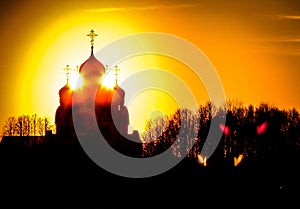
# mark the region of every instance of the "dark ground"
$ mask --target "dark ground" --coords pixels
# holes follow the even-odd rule
[[[117,176],[104,170],[91,161],[86,154],[82,152],[51,148],[42,145],[31,149],[1,147],[0,200],[0,208],[113,208],[160,208],[164,207],[171,208],[187,208],[220,207],[219,204],[225,207],[250,208],[248,207],[278,206],[282,205],[289,209],[293,204],[298,209],[300,199],[299,164],[299,156],[292,155],[284,160],[267,159],[241,163],[238,167],[227,166],[222,162],[215,163],[213,156],[207,167],[202,167],[195,159],[187,158],[170,170],[160,175],[148,178],[134,179]]]

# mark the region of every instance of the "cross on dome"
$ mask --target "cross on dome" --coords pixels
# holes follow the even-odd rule
[[[67,84],[69,84],[69,76],[71,68],[70,69],[69,65],[65,65],[67,66],[63,69],[67,72],[66,73]]]
[[[98,36],[92,28],[89,34],[86,35],[88,36],[92,39],[90,41],[91,45],[91,54],[93,54],[93,51],[94,39],[97,35]]]
[[[94,43],[94,39],[97,35],[98,36],[94,31],[92,28],[89,34],[86,35],[88,36],[92,39],[90,41],[92,48]]]
[[[115,85],[118,86],[118,81],[117,83],[118,77],[118,72],[121,70],[117,67],[119,66],[115,66],[114,70],[115,74],[115,83],[116,81]]]

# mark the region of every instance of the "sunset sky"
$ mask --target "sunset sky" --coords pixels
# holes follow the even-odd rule
[[[183,38],[198,47],[209,59],[218,73],[223,85],[226,98],[239,100],[247,104],[257,105],[261,102],[268,102],[280,108],[291,108],[295,107],[300,111],[300,87],[299,83],[300,73],[300,3],[296,0],[281,0],[225,1],[221,0],[201,1],[124,1],[107,1],[55,0],[51,1],[33,0],[15,1],[0,1],[0,45],[1,49],[0,78],[0,94],[1,98],[0,127],[8,116],[15,116],[36,113],[41,116],[49,116],[54,123],[55,108],[59,105],[58,94],[59,89],[65,85],[66,77],[63,68],[68,64],[74,69],[82,64],[90,55],[90,44],[87,35],[92,28],[98,35],[95,41],[95,53],[104,46],[122,37],[143,32],[158,32],[171,34]],[[201,83],[197,83],[190,70],[180,62],[166,57],[154,55],[146,55],[126,60],[119,65],[120,69],[119,78],[120,82],[133,73],[147,68],[164,69],[177,75],[191,90],[199,103],[206,101],[205,90]],[[127,100],[132,129],[142,130],[144,125],[143,121],[159,111],[168,114],[176,108],[176,101],[167,94],[162,92],[148,91]],[[149,98],[156,98],[155,102],[149,102]],[[97,57],[100,62],[102,57]]]

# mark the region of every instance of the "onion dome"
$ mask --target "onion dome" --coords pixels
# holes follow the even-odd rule
[[[105,68],[103,64],[95,58],[95,57],[93,53],[94,38],[98,35],[93,31],[95,30],[91,30],[89,34],[86,36],[89,36],[91,39],[91,54],[89,58],[80,66],[79,71],[80,75],[84,77],[85,78],[100,78],[105,72]]]
[[[61,96],[72,91],[72,90],[68,82],[66,85],[62,87],[59,91],[59,96]]]
[[[88,77],[93,76],[97,77],[101,77],[105,72],[105,68],[103,64],[95,58],[94,54],[93,53],[93,46],[92,48],[92,52],[90,57],[80,66],[79,71],[80,74],[85,77],[87,76]]]
[[[114,70],[115,72],[115,82],[116,82],[114,87],[115,93],[119,101],[120,100],[124,100],[125,94],[124,88],[123,90],[118,84],[118,72],[121,70],[117,67],[119,66],[115,66]]]
[[[124,99],[125,95],[125,90],[120,87],[121,86],[116,85],[114,88],[115,92],[119,97]]]
[[[125,92],[121,87],[116,85],[114,88],[114,93],[113,100],[112,102],[116,104],[121,105],[123,106],[124,104],[125,96]]]
[[[72,99],[73,91],[68,82],[66,85],[59,90],[60,105],[64,106],[68,106],[72,104]]]

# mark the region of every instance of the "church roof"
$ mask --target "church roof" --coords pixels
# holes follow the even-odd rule
[[[103,64],[99,61],[96,58],[93,53],[93,49],[92,48],[92,52],[90,57],[82,64],[81,65],[79,69],[79,73],[82,74],[87,74],[96,76],[100,76],[104,74],[105,70],[105,68]]]
[[[123,89],[118,85],[117,84],[114,88],[115,92],[122,98],[126,97],[125,96],[125,90]]]
[[[70,85],[69,84],[68,82],[66,85],[62,87],[59,91],[59,94],[60,96],[64,94],[65,93],[73,91],[72,90]]]

